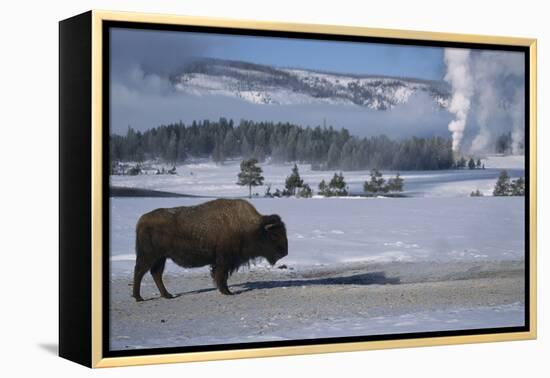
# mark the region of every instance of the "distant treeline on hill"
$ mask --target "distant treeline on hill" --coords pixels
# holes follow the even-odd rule
[[[310,163],[314,169],[362,170],[372,168],[398,170],[427,170],[448,169],[454,166],[451,140],[439,137],[422,138],[414,137],[400,141],[392,140],[384,135],[361,138],[351,135],[346,128],[338,130],[331,127],[303,127],[288,123],[241,121],[237,126],[230,120],[223,118],[216,122],[209,121],[195,122],[189,125],[179,123],[164,125],[141,132],[129,127],[125,136],[114,134],[110,136],[110,152],[112,161],[143,161],[153,159],[161,159],[170,163],[180,163],[191,157],[210,157],[213,161],[221,163],[225,160],[236,158],[255,158],[261,162],[269,156],[273,162],[293,162]]]

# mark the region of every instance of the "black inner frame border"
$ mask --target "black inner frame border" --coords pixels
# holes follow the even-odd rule
[[[119,21],[102,21],[102,141],[103,145],[102,158],[103,191],[102,204],[102,294],[102,358],[215,351],[315,345],[322,344],[326,345],[342,343],[430,338],[492,334],[500,334],[530,331],[530,209],[530,109],[531,105],[530,92],[530,55],[528,46],[504,45],[494,44],[438,41],[429,40],[330,34],[246,29],[222,27],[160,24],[154,23]],[[186,32],[264,37],[334,41],[372,43],[426,47],[446,47],[523,52],[525,68],[525,147],[525,177],[526,183],[525,200],[525,252],[524,256],[525,272],[525,317],[524,326],[460,330],[420,332],[411,333],[291,340],[242,343],[220,344],[126,350],[110,350],[110,330],[109,315],[110,293],[110,201],[109,173],[110,159],[109,153],[110,119],[110,32],[111,28],[121,28],[158,31]]]

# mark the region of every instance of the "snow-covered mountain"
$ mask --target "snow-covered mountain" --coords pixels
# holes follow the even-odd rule
[[[325,103],[330,104],[353,104],[377,110],[385,110],[407,102],[415,93],[423,92],[432,98],[437,107],[447,107],[450,95],[448,85],[443,82],[406,78],[321,72],[303,69],[281,68],[244,62],[205,58],[190,61],[179,71],[171,76],[171,81],[177,90],[196,95],[222,95],[236,97],[256,104],[279,104],[283,105]]]

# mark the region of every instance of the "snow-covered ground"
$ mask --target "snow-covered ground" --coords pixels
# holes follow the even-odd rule
[[[457,197],[453,198],[372,198],[252,199],[253,205],[263,214],[279,214],[286,224],[289,242],[289,254],[283,262],[294,267],[351,263],[365,261],[454,261],[477,260],[513,260],[522,259],[524,254],[524,200],[518,197]],[[113,274],[129,275],[133,269],[135,234],[135,225],[140,215],[157,208],[195,205],[208,200],[201,198],[111,198],[111,259]],[[169,271],[181,271],[171,263],[167,266]]]
[[[139,188],[210,197],[224,196],[229,197],[237,197],[247,195],[248,189],[236,184],[239,171],[239,162],[235,161],[219,165],[209,161],[181,165],[177,167],[177,175],[111,176],[111,186]],[[467,196],[478,188],[484,195],[491,195],[496,180],[502,169],[508,169],[509,176],[516,178],[524,175],[524,156],[491,156],[484,160],[487,169],[473,170],[412,171],[400,172],[404,182],[404,194],[408,196],[421,197],[444,197]],[[282,190],[286,179],[291,173],[292,164],[261,164],[265,178],[264,186],[254,188],[253,192],[262,196],[266,189],[267,185],[271,184],[273,193],[277,188]],[[330,181],[335,171],[311,171],[311,165],[298,165],[300,174],[315,192],[321,180]],[[344,171],[344,176],[351,194],[358,195],[363,194],[363,182],[369,179],[370,170],[363,171]],[[383,171],[385,177],[388,178],[398,173],[393,171]]]
[[[213,287],[207,267],[186,270],[168,261],[165,281],[169,289],[180,297],[170,300],[162,300],[149,274],[145,278],[141,290],[147,302],[136,303],[130,295],[135,254],[134,250],[135,224],[140,215],[155,208],[192,205],[208,200],[203,198],[111,198],[111,346],[115,349],[126,349],[249,342],[298,339],[522,326],[524,321],[523,263],[525,246],[523,197],[454,197],[450,198],[408,198],[252,199],[252,203],[263,214],[279,213],[287,226],[290,253],[273,268],[263,261],[237,274],[228,281],[236,296],[222,296]],[[284,263],[287,269],[278,269]]]
[[[178,175],[112,176],[110,185],[167,191],[203,196],[195,198],[152,198],[118,197],[110,199],[111,348],[125,349],[368,335],[521,326],[524,320],[524,256],[525,252],[524,197],[468,197],[475,188],[489,195],[501,168],[507,168],[513,178],[525,175],[519,158],[493,157],[486,160],[486,170],[404,172],[406,198],[371,198],[361,197],[300,199],[294,198],[253,198],[250,202],[263,214],[279,214],[286,223],[290,254],[273,267],[262,261],[244,271],[237,272],[229,281],[230,288],[239,295],[226,297],[213,290],[208,268],[184,269],[168,261],[165,277],[167,287],[179,297],[171,300],[161,299],[149,274],[143,279],[142,292],[147,301],[136,303],[130,295],[134,261],[135,225],[141,215],[156,208],[195,205],[219,197],[241,197],[247,190],[235,184],[239,166],[236,162],[220,166],[207,162],[178,166]],[[266,183],[272,183],[272,191],[283,186],[292,166],[263,164]],[[321,179],[329,180],[333,172],[312,171],[303,164],[299,173],[314,188]],[[369,172],[343,172],[351,190],[358,192]]]
[[[161,299],[151,277],[147,275],[142,286],[145,302],[136,303],[130,296],[131,289],[128,278],[111,279],[110,342],[112,349],[132,349],[284,340],[457,330],[522,326],[525,320],[524,299],[524,274],[523,263],[519,261],[499,262],[471,262],[457,263],[357,263],[343,267],[324,267],[297,271],[288,269],[272,271],[261,270],[241,271],[234,274],[229,281],[230,287],[236,295],[223,297],[214,289],[208,274],[165,274],[166,285],[176,298],[169,300]]]
[[[525,167],[525,155],[505,155],[507,156],[499,155],[488,155],[483,161],[486,168],[501,169],[516,169],[523,170]]]
[[[440,310],[424,311],[399,315],[347,318],[334,318],[313,322],[298,329],[283,327],[281,322],[269,324],[275,329],[268,334],[229,338],[222,341],[225,343],[235,343],[265,341],[277,341],[293,339],[313,339],[321,337],[325,338],[348,336],[402,334],[424,332],[464,330],[487,328],[516,327],[524,322],[524,305],[520,302],[511,304],[449,310]],[[192,339],[194,343],[201,345],[215,344],[220,343],[219,337],[213,336],[204,336]],[[163,340],[157,340],[158,344],[162,345]]]

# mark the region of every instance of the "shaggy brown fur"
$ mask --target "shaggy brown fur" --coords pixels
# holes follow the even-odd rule
[[[212,278],[220,292],[227,295],[232,294],[229,290],[227,284],[228,277],[241,266],[258,257],[265,257],[272,265],[288,254],[288,244],[285,226],[278,214],[263,216],[248,202],[244,200],[217,199],[196,206],[156,209],[140,217],[136,229],[136,263],[134,273],[133,296],[138,302],[143,300],[140,294],[140,287],[143,276],[149,269],[162,297],[173,298],[164,285],[162,277],[166,259],[170,258],[178,265],[189,268],[210,265]]]

